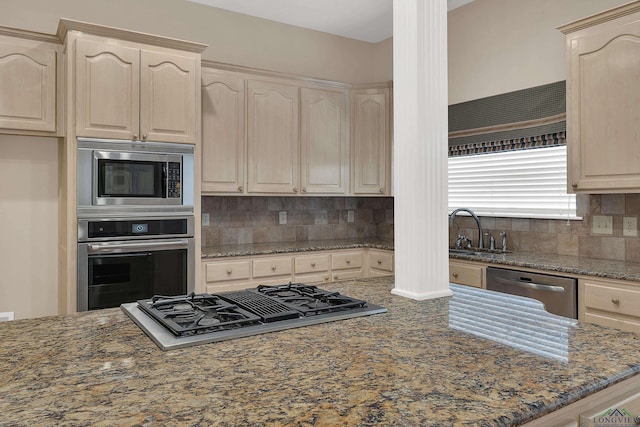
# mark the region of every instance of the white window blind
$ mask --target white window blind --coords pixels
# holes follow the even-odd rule
[[[449,212],[460,207],[471,208],[477,215],[505,217],[576,219],[576,196],[566,192],[566,145],[543,148],[476,155],[450,157],[448,160]]]

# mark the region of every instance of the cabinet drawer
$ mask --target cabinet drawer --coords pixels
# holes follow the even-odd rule
[[[211,282],[249,279],[250,275],[250,260],[244,260],[242,261],[236,261],[213,263],[207,263],[205,266],[205,279],[207,283]]]
[[[389,272],[393,272],[393,255],[388,253],[380,252],[370,252],[368,257],[369,263],[370,268],[378,270],[383,270]]]
[[[449,267],[449,281],[453,283],[466,285],[481,288],[483,287],[483,267],[450,262]]]
[[[334,272],[333,275],[333,280],[335,281],[346,280],[350,280],[362,278],[362,272],[363,271],[359,270],[358,271],[354,271]]]
[[[584,296],[585,308],[590,308],[604,311],[612,313],[630,316],[639,316],[638,308],[640,305],[640,290],[636,290],[614,287],[610,285],[606,286],[595,283],[586,282]]]
[[[363,260],[362,252],[347,252],[345,253],[334,254],[332,257],[332,269],[335,270],[343,269],[360,268],[362,267],[362,258]]]
[[[328,271],[322,273],[312,274],[304,274],[295,276],[295,282],[298,283],[310,284],[329,283],[331,277]]]
[[[287,275],[291,275],[292,271],[291,261],[291,257],[283,257],[281,258],[275,258],[254,260],[253,267],[253,278]]]
[[[607,315],[600,312],[596,313],[590,312],[588,308],[584,315],[584,321],[587,322],[610,327],[631,332],[640,333],[640,319],[635,320],[631,318],[615,317],[615,314]]]
[[[296,274],[328,271],[329,267],[329,255],[312,255],[310,256],[303,256],[295,258],[294,266],[294,270]]]

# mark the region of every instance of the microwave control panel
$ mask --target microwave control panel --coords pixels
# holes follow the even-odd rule
[[[167,198],[181,198],[181,164],[178,162],[168,162],[167,175]]]

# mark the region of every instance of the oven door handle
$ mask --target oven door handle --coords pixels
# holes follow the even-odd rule
[[[560,286],[549,285],[541,284],[533,282],[525,282],[513,280],[498,278],[497,281],[501,282],[507,285],[512,285],[518,287],[536,290],[553,292],[558,293],[562,293],[566,291],[564,287]]]
[[[137,242],[88,244],[88,254],[111,253],[119,253],[129,251],[165,250],[189,248],[189,241],[184,239],[177,239],[175,240],[166,240],[155,242]]]

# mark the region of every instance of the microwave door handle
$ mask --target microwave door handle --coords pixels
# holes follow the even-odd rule
[[[123,252],[129,250],[139,251],[152,250],[164,250],[188,248],[189,242],[183,239],[175,240],[157,242],[135,242],[119,243],[115,244],[111,243],[99,244],[88,244],[88,253],[92,254],[103,253]]]
[[[548,291],[552,292],[561,293],[565,292],[565,288],[558,286],[549,285],[541,284],[533,282],[526,282],[504,279],[500,278],[496,280],[500,282],[507,285],[512,285],[518,287],[536,290],[544,291]]]

